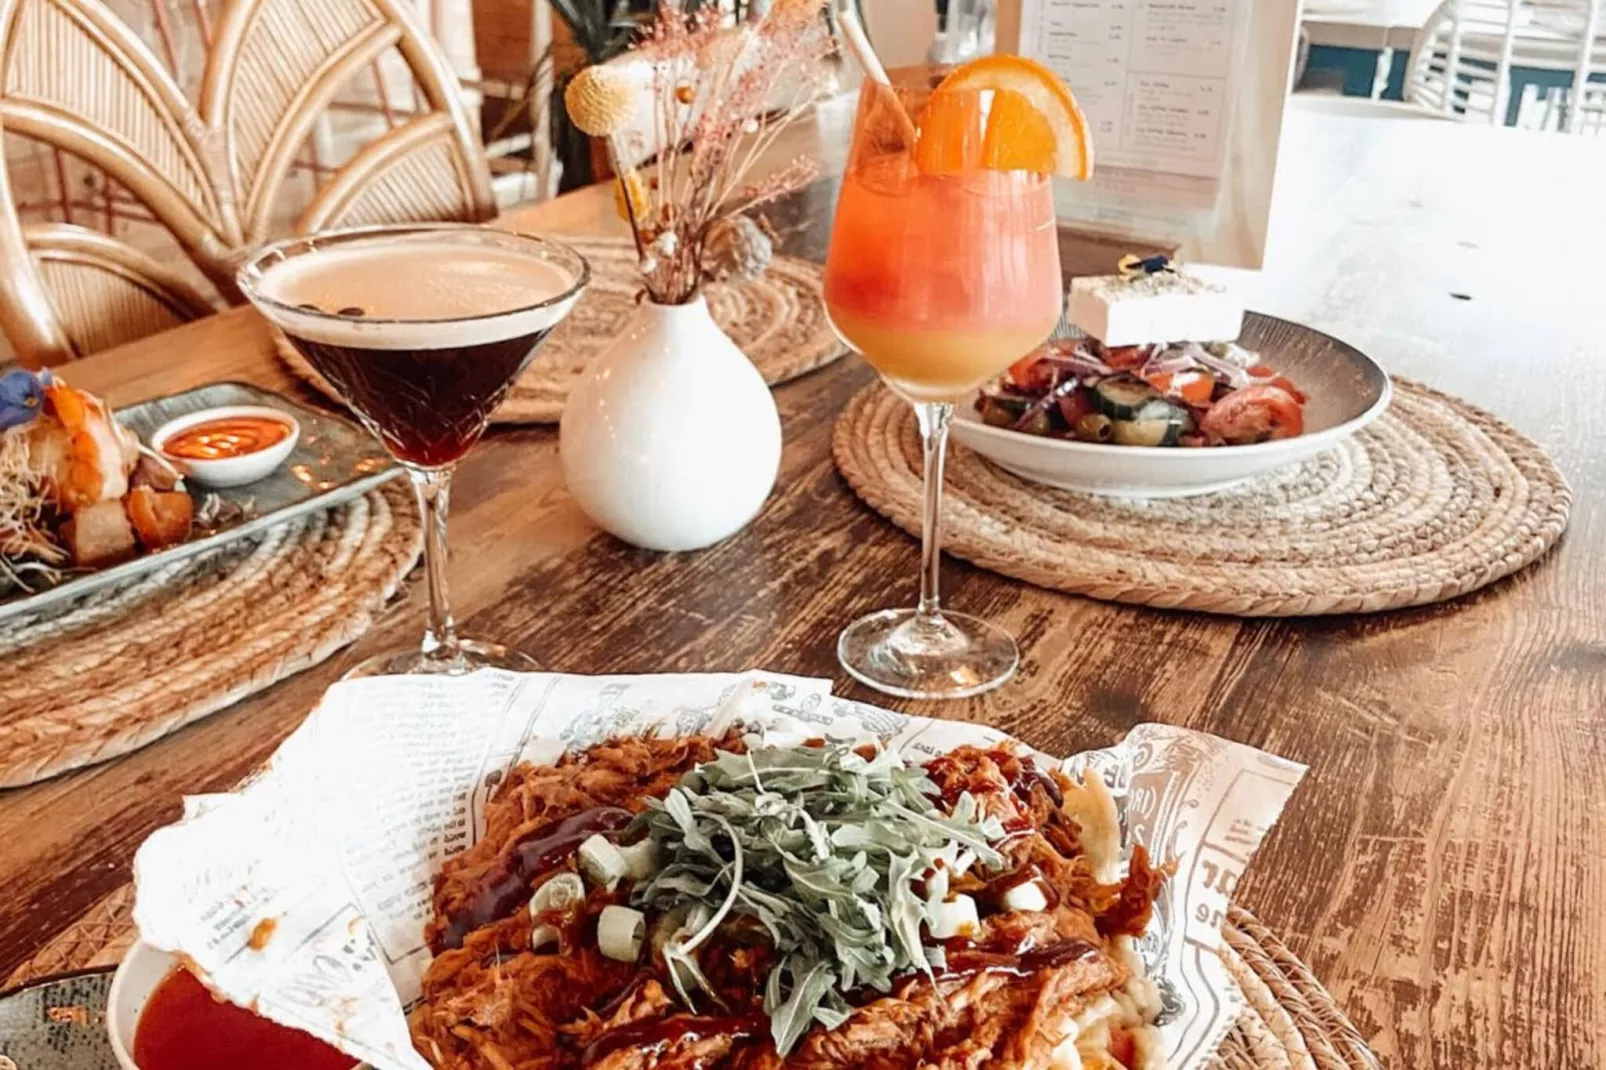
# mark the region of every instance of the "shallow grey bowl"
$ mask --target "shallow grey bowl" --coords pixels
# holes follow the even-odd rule
[[[1222,490],[1269,472],[1296,464],[1347,439],[1383,414],[1393,391],[1387,375],[1373,360],[1349,344],[1310,328],[1274,317],[1248,312],[1238,344],[1260,353],[1263,361],[1294,382],[1309,398],[1305,408],[1305,433],[1294,438],[1247,445],[1197,448],[1121,446],[1047,438],[986,425],[974,408],[974,395],[961,403],[952,426],[953,437],[1001,467],[1023,478],[1064,489],[1116,497],[1163,498],[1191,496]]]

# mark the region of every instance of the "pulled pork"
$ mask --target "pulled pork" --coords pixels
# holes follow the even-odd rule
[[[1056,772],[1039,771],[1028,758],[1005,748],[964,748],[930,762],[926,772],[949,803],[968,790],[1011,834],[997,846],[1009,861],[1004,874],[985,879],[967,873],[952,886],[991,906],[977,933],[944,943],[948,965],[933,976],[908,975],[887,992],[844,992],[853,1010],[837,1029],[812,1028],[785,1058],[777,1054],[761,1004],[772,951],[761,928],[733,920],[698,950],[699,965],[724,1003],[716,1015],[690,1014],[672,995],[660,954],[641,966],[606,959],[595,947],[595,919],[605,906],[626,901],[629,887],[592,895],[558,923],[560,946],[532,952],[528,901],[544,879],[575,867],[573,831],[637,812],[718,750],[742,752],[742,738],[734,731],[723,738],[615,739],[565,757],[553,766],[515,768],[487,805],[487,833],[476,846],[449,861],[437,879],[428,936],[435,952],[412,1023],[416,1047],[438,1070],[905,1070],[1035,1070],[1062,1064],[1059,1054],[1077,1037],[1079,1015],[1121,993],[1133,978],[1114,941],[1143,931],[1161,875],[1138,849],[1122,882],[1098,882],[1067,794],[1084,790]],[[1003,910],[1001,896],[1024,879],[1036,880],[1051,900],[1044,911]],[[1106,1066],[1134,1065],[1131,1038],[1117,1030]]]

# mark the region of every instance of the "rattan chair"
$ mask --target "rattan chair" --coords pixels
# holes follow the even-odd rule
[[[228,302],[239,299],[231,275],[240,258],[273,235],[276,197],[320,117],[346,85],[394,49],[414,82],[415,108],[331,174],[292,226],[297,232],[385,221],[428,219],[482,220],[495,214],[485,154],[447,62],[414,19],[406,0],[230,0],[215,28],[197,103],[192,104],[150,48],[99,0],[0,0],[0,134],[15,134],[60,150],[97,171],[170,233],[178,251]],[[204,315],[213,305],[183,270],[110,235],[72,223],[23,223],[5,176],[0,171],[0,326],[18,359],[31,366],[55,364]]]

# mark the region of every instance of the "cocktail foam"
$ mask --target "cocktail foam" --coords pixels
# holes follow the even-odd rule
[[[410,236],[319,249],[265,266],[258,288],[261,295],[275,304],[260,307],[286,333],[317,343],[371,349],[440,349],[482,345],[552,329],[568,312],[578,294],[544,304],[573,290],[578,279],[566,267],[514,249]]]

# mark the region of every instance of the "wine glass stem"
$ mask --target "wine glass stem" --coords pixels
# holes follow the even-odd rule
[[[945,403],[917,403],[915,407],[923,443],[924,506],[923,511],[921,588],[916,617],[923,622],[938,623],[941,619],[939,592],[941,536],[941,510],[945,457],[953,405]]]
[[[452,468],[422,469],[408,467],[408,471],[418,503],[423,526],[424,556],[429,604],[428,626],[421,646],[425,655],[439,659],[455,658],[460,652],[449,601],[447,578],[447,530]]]

